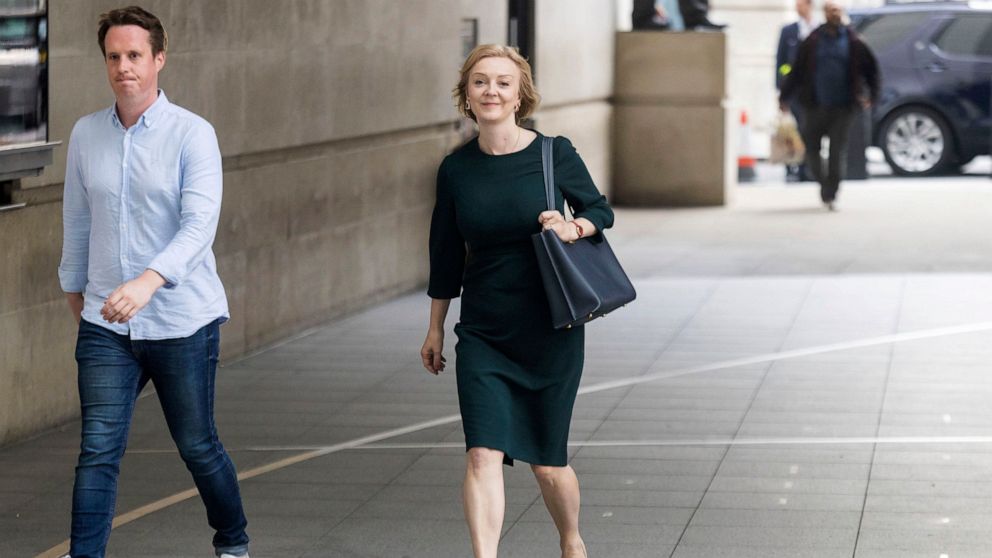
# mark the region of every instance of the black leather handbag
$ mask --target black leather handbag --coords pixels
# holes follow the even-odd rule
[[[635,299],[636,292],[602,232],[570,243],[563,242],[553,230],[545,230],[532,236],[544,287],[550,305],[552,324],[555,329],[570,328],[603,316]],[[553,137],[544,137],[542,143],[542,158],[547,205],[549,210],[555,210],[555,190],[553,162]]]

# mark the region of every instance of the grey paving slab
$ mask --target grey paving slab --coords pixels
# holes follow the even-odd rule
[[[787,461],[782,462],[768,461],[757,462],[751,461],[737,461],[729,456],[722,464],[718,472],[719,476],[754,479],[781,478],[796,480],[801,479],[867,479],[869,471],[868,465],[853,463],[798,463]]]
[[[845,529],[850,532],[857,529],[862,515],[858,512],[814,511],[790,510],[753,510],[717,509],[702,508],[696,511],[691,523],[695,526],[730,527],[760,527],[767,528],[786,527],[810,529],[822,527],[834,529]]]
[[[830,528],[825,526],[791,527],[778,526],[770,527],[752,525],[744,527],[726,526],[697,526],[690,524],[683,537],[681,544],[691,547],[727,547],[735,545],[746,547],[781,548],[804,550],[812,548],[836,548],[853,547],[857,535],[852,529]]]
[[[470,556],[471,552],[467,529],[463,520],[446,520],[425,518],[423,512],[419,518],[393,519],[353,518],[340,524],[327,535],[301,552],[298,556],[331,557],[365,557],[408,556],[412,558],[428,558],[432,556]]]
[[[803,437],[871,437],[875,435],[878,429],[876,424],[817,424],[783,423],[772,424],[768,423],[757,423],[745,422],[741,427],[739,433],[741,437],[750,438],[759,438],[772,437],[776,438]]]
[[[787,548],[780,548],[768,546],[743,546],[739,545],[717,546],[697,546],[681,545],[675,551],[671,558],[849,558],[852,554],[852,549],[845,547]]]
[[[854,554],[855,558],[933,558],[935,554],[933,550],[915,549],[882,549],[872,548],[870,549],[860,549]],[[988,549],[983,547],[969,547],[956,546],[946,548],[937,554],[937,558],[944,556],[958,558],[983,558],[988,556]]]
[[[705,447],[687,446],[655,446],[639,447],[631,446],[603,447],[585,446],[576,454],[576,458],[603,458],[617,462],[625,462],[631,459],[650,459],[707,462],[718,463],[726,451],[726,447],[714,446]]]
[[[950,497],[977,497],[987,498],[992,497],[992,486],[984,482],[963,481],[940,479],[901,479],[897,480],[877,479],[873,478],[868,495],[869,499],[876,496],[884,495]]]
[[[877,512],[884,513],[906,513],[983,514],[992,512],[992,507],[989,494],[970,495],[926,493],[906,494],[899,492],[889,494],[875,493],[877,489],[873,482],[871,486],[871,492],[864,502],[865,513]]]
[[[681,528],[687,524],[695,510],[691,508],[628,507],[620,506],[605,506],[583,505],[580,515],[580,521],[582,525],[591,524],[616,525],[640,525],[644,526],[659,525],[673,526]],[[520,518],[520,522],[550,522],[551,518],[546,508],[538,502],[527,510]]]
[[[756,510],[792,510],[815,511],[848,511],[861,512],[864,505],[864,493],[843,495],[831,494],[791,494],[784,490],[778,493],[734,492],[707,492],[701,504],[703,508],[721,509]]]
[[[692,491],[686,489],[675,491],[649,490],[586,489],[581,492],[583,505],[600,506],[663,508],[695,508],[704,494],[704,490]]]
[[[918,451],[907,451],[904,446],[897,449],[888,448],[883,445],[876,450],[873,461],[878,464],[906,464],[937,465],[946,464],[965,465],[973,469],[987,469],[992,471],[992,452],[952,452]]]
[[[765,493],[779,495],[789,498],[793,495],[800,495],[804,496],[817,494],[840,495],[863,495],[867,484],[867,480],[827,479],[791,479],[787,477],[779,478],[752,478],[732,477],[721,474],[714,479],[708,490],[709,493],[719,493],[723,492],[736,493]]]
[[[590,540],[595,540],[599,544],[621,544],[636,540],[638,543],[661,547],[673,546],[678,542],[683,530],[682,526],[660,525],[652,525],[646,528],[642,525],[632,525],[611,521],[583,521],[580,528]],[[551,549],[558,549],[558,535],[551,520],[539,522],[518,521],[504,538],[501,544],[531,548],[535,555],[541,555],[541,545],[550,545]]]
[[[986,553],[992,545],[992,534],[985,530],[967,530],[944,528],[916,529],[912,528],[884,529],[875,529],[863,528],[859,534],[858,543],[858,549],[866,553],[876,549],[883,550],[906,550],[910,551],[929,550],[936,555],[944,554],[953,555],[954,548],[964,548],[974,550],[985,549]]]
[[[862,529],[909,529],[932,530],[937,529],[971,531],[989,531],[992,527],[992,514],[958,513],[917,512],[865,512],[862,521]]]
[[[726,458],[727,462],[786,463],[792,465],[815,464],[819,465],[832,464],[871,464],[874,452],[871,447],[863,444],[852,444],[850,445],[831,445],[819,448],[811,448],[807,446],[798,445],[782,447],[778,446],[736,446],[729,449]]]

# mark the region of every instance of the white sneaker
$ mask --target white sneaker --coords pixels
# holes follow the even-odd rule
[[[248,553],[247,555],[247,553],[240,555],[235,555],[226,553],[222,553],[219,558],[250,558]]]

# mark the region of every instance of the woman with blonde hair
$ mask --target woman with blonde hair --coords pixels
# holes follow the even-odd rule
[[[431,223],[429,295],[432,299],[428,334],[421,352],[424,368],[436,375],[444,369],[444,323],[451,299],[462,296],[460,321],[456,324],[457,385],[467,452],[463,500],[475,558],[495,558],[504,516],[503,464],[512,465],[515,458],[530,464],[559,533],[562,558],[587,558],[586,549],[579,532],[580,487],[566,455],[569,425],[582,370],[584,354],[584,328],[553,329],[548,305],[530,235],[550,228],[566,243],[595,234],[613,224],[613,213],[604,196],[599,193],[578,153],[566,138],[555,138],[553,157],[557,207],[572,206],[574,218],[567,221],[560,212],[547,210],[543,178],[541,134],[521,127],[519,122],[531,114],[539,102],[528,62],[514,49],[498,45],[481,45],[468,54],[453,94],[460,112],[478,123],[479,135],[445,158],[438,171],[436,202]]]

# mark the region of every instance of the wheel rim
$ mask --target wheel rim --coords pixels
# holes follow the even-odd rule
[[[892,162],[900,168],[908,172],[919,173],[931,170],[939,164],[943,156],[945,145],[944,133],[935,119],[925,114],[910,112],[897,117],[889,126],[886,135],[886,149]]]

